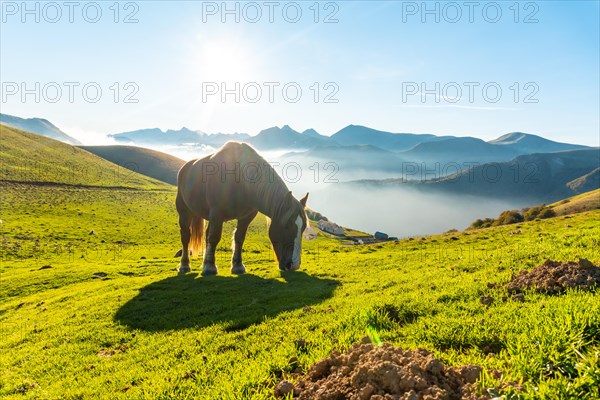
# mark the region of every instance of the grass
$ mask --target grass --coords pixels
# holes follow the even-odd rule
[[[559,297],[527,293],[525,303],[500,300],[507,293],[500,287],[518,270],[535,266],[545,259],[571,260],[582,256],[599,263],[600,211],[519,224],[520,234],[512,234],[514,226],[440,235],[367,246],[342,246],[340,241],[323,235],[305,244],[302,272],[281,275],[277,269],[265,233],[265,218],[257,218],[250,229],[246,258],[249,274],[237,277],[228,273],[228,239],[223,240],[217,254],[221,275],[207,278],[198,277],[199,261],[194,258],[192,274],[180,277],[175,272],[178,260],[172,257],[179,247],[173,192],[137,191],[133,193],[102,189],[63,189],[29,186],[33,204],[18,201],[22,187],[5,187],[3,191],[3,251],[0,320],[2,326],[0,395],[13,398],[270,398],[276,380],[296,367],[287,362],[295,356],[303,370],[334,349],[343,349],[374,331],[381,339],[407,348],[426,347],[449,365],[480,364],[488,371],[479,386],[499,389],[507,380],[523,385],[522,398],[593,398],[597,396],[600,313],[598,294],[573,291]],[[481,295],[492,295],[496,301],[488,308],[479,304]],[[493,378],[491,370],[502,370],[502,379]],[[224,238],[229,237],[233,227],[228,224]]]
[[[91,398],[122,399],[271,399],[275,383],[298,366],[304,370],[334,349],[343,349],[369,335],[405,348],[427,348],[449,365],[478,364],[486,370],[478,384],[479,389],[514,399],[597,399],[600,395],[600,304],[598,292],[569,291],[559,297],[527,292],[524,303],[501,299],[508,294],[502,286],[517,272],[542,263],[544,259],[575,260],[580,256],[600,263],[600,210],[512,225],[360,246],[346,246],[341,239],[319,233],[317,239],[304,243],[301,272],[280,274],[266,235],[266,219],[257,217],[250,228],[245,250],[248,275],[232,276],[228,270],[232,224],[228,223],[216,255],[221,274],[215,277],[199,277],[200,260],[192,259],[192,274],[177,277],[175,253],[180,247],[173,188],[146,179],[119,189],[100,179],[94,187],[4,181],[1,192],[0,341],[0,398],[83,399]],[[483,294],[495,298],[489,308],[479,303]],[[522,389],[507,389],[506,382],[518,383]],[[60,184],[58,174],[50,177]]]
[[[558,215],[566,215],[581,212],[597,209],[600,209],[600,188],[592,191],[557,202],[551,205],[551,206]]]
[[[1,181],[42,184],[46,186],[83,186],[140,189],[167,189],[171,186],[112,163],[84,150],[58,141],[0,124]]]
[[[178,171],[186,162],[171,155],[140,147],[121,145],[107,145],[105,146],[81,146],[79,147],[124,168],[128,169],[173,185],[177,185],[177,175]]]

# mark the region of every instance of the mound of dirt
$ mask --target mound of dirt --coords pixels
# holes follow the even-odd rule
[[[595,286],[600,286],[600,268],[586,259],[581,259],[577,262],[570,261],[564,262],[553,261],[548,259],[541,265],[534,268],[530,271],[521,271],[512,279],[507,288],[510,293],[517,293],[524,289],[533,289],[537,291],[553,294],[562,292],[569,288],[578,288],[587,290]]]
[[[429,400],[454,399],[458,400],[465,399],[472,400],[489,399],[489,396],[474,394],[473,385],[481,374],[481,367],[470,365],[457,368],[445,366],[428,351],[419,349],[415,351],[396,348],[388,344],[377,346],[370,344],[356,344],[344,354],[333,352],[330,357],[320,360],[311,367],[307,374],[298,376],[298,381],[294,384],[286,380],[282,381],[275,389],[275,396],[280,398],[293,393],[294,398],[307,399],[340,400],[344,399],[357,400],[412,400],[425,399]]]

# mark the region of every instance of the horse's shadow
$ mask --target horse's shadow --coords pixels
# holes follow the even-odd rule
[[[131,328],[149,331],[159,331],[190,328],[201,328],[217,323],[224,323],[227,331],[241,330],[253,324],[262,322],[265,317],[273,317],[280,313],[319,303],[332,296],[335,289],[339,282],[335,280],[317,278],[302,272],[281,273],[284,281],[263,278],[249,274],[238,276],[217,276],[198,278],[196,274],[170,277],[143,287],[138,295],[123,305],[116,313],[114,320]]]

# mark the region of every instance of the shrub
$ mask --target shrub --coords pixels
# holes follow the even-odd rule
[[[531,220],[550,218],[556,216],[556,214],[554,210],[542,204],[543,205],[532,207],[525,211],[523,215],[525,221],[533,221]]]
[[[538,215],[538,217],[542,219],[555,217],[556,216],[556,212],[551,208],[547,207],[540,211],[540,212]]]
[[[502,212],[498,218],[493,224],[495,226],[511,224],[522,222],[524,221],[523,215],[518,212],[519,211],[513,210],[509,210]]]
[[[486,228],[492,226],[495,221],[494,219],[490,218],[486,218],[484,219],[478,219],[471,224],[469,228],[469,229],[473,229]]]
[[[541,206],[535,206],[528,209],[524,210],[523,216],[525,221],[530,221],[535,220],[538,216],[543,207],[543,205]]]

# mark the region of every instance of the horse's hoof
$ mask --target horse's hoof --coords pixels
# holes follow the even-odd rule
[[[235,264],[237,265],[232,265],[231,269],[231,273],[234,274],[242,274],[246,273],[246,269],[244,265],[242,264]]]
[[[185,274],[191,271],[191,269],[189,265],[181,265],[180,263],[178,270],[178,274]]]
[[[280,265],[279,269],[280,271],[285,272],[296,271],[300,269],[300,265],[291,265],[287,268],[282,268]]]
[[[218,271],[217,266],[213,264],[204,264],[202,270],[202,276],[204,276],[217,275]]]

